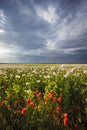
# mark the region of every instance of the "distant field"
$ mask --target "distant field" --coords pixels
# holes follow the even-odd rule
[[[87,70],[87,64],[0,64],[0,67],[13,67],[11,66],[15,67],[17,67],[20,66],[18,67],[25,66],[27,67],[28,66],[59,66],[57,67],[61,66],[72,67],[77,67],[86,68]]]

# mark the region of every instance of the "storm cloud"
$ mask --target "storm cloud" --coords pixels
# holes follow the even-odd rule
[[[1,0],[0,3],[0,63],[87,63],[87,0],[43,0],[45,1],[39,0]]]

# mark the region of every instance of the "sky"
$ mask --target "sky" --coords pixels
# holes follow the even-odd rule
[[[87,0],[0,0],[0,63],[87,63]]]

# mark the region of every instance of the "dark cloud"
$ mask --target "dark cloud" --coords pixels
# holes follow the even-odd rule
[[[68,39],[61,42],[64,42],[65,44],[64,43],[62,47],[61,45],[61,47],[66,49],[71,48],[81,47],[87,49],[87,39],[86,35],[87,37],[87,32],[84,33],[80,35],[78,35],[80,36],[72,40],[68,40]]]

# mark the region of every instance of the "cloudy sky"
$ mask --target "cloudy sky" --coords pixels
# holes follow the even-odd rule
[[[0,0],[0,63],[87,63],[87,0]]]

